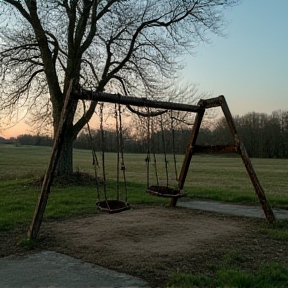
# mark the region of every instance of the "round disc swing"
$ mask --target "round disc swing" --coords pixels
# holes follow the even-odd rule
[[[118,111],[115,103],[115,112],[116,132],[117,154],[117,195],[116,199],[108,199],[107,192],[106,174],[105,161],[105,135],[103,125],[103,108],[104,104],[102,102],[100,105],[100,130],[101,134],[102,166],[103,182],[104,196],[105,200],[100,199],[99,185],[97,185],[97,192],[98,200],[96,203],[97,208],[103,212],[112,213],[118,213],[130,209],[130,206],[128,202],[127,191],[125,170],[124,155],[123,135],[122,130],[121,107],[118,103]],[[123,178],[125,193],[125,201],[120,200],[120,169],[123,174]],[[95,169],[95,171],[97,170],[95,165],[97,161],[93,161]]]
[[[147,186],[146,193],[150,194],[154,196],[169,198],[179,198],[185,196],[185,193],[177,187],[169,187],[169,179],[168,164],[166,148],[166,144],[165,133],[163,125],[163,119],[161,114],[160,122],[161,134],[163,150],[166,178],[166,185],[159,185],[159,180],[157,166],[157,162],[156,158],[154,138],[155,134],[154,127],[154,123],[150,121],[150,117],[148,117],[147,124],[147,156],[145,160],[146,161],[147,175]],[[175,144],[175,139],[172,111],[171,112],[171,118],[170,116],[171,121],[172,141],[173,158],[174,162],[174,167],[176,179],[178,181],[177,165],[176,161]],[[151,151],[152,149],[153,159],[153,163],[156,180],[156,185],[149,186],[150,164],[150,157]]]

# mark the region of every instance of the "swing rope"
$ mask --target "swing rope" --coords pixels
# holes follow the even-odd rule
[[[120,194],[119,181],[120,175],[119,171],[120,165],[120,160],[119,145],[120,147],[119,140],[119,129],[118,116],[117,109],[117,105],[115,102],[115,110],[114,114],[116,125],[116,134],[117,152],[117,178],[116,185],[117,195],[117,199],[119,202]]]
[[[151,129],[151,149],[153,152],[153,159],[154,169],[156,180],[157,186],[159,186],[159,181],[157,165],[157,161],[155,149],[155,137],[154,122],[152,118]]]
[[[161,114],[160,119],[160,123],[162,139],[163,150],[164,158],[165,167],[166,179],[166,185],[168,188],[169,184],[169,180],[168,165],[167,155],[166,146],[165,137],[165,133],[163,125],[163,118]]]
[[[123,175],[124,186],[125,192],[125,203],[128,204],[128,195],[127,188],[126,173],[126,169],[124,159],[124,143],[123,134],[122,123],[121,106],[122,105],[118,104],[119,122],[120,127],[119,128],[119,141],[121,157],[121,168]],[[119,169],[118,170],[119,172]]]
[[[147,187],[149,187],[150,177],[149,178],[150,172],[150,118],[148,115],[147,119],[147,151],[145,160],[146,164],[146,173],[147,181],[146,179],[147,185]],[[148,109],[148,113],[149,115],[149,107]]]
[[[175,180],[178,181],[178,177],[177,164],[175,143],[175,135],[174,122],[173,113],[171,109],[170,112],[171,123],[172,139],[172,148],[174,164],[175,176]],[[179,183],[178,184],[179,186]]]
[[[100,200],[100,189],[99,187],[100,185],[98,172],[99,166],[99,162],[97,156],[95,146],[94,148],[93,138],[90,126],[88,120],[86,124],[87,127],[90,143],[92,154],[92,164],[94,169],[94,173],[96,184],[97,198],[99,202]],[[83,107],[84,111],[84,115],[86,112],[86,108],[84,100],[82,100]]]
[[[102,160],[102,167],[103,179],[103,183],[104,195],[105,199],[108,209],[110,209],[107,196],[107,190],[106,177],[105,160],[105,135],[103,125],[103,111],[104,103],[100,103],[100,122],[101,140]]]
[[[96,184],[97,196],[99,202],[100,200],[100,194],[99,183],[98,172],[99,164],[97,156],[96,151],[93,144],[93,139],[89,123],[87,121],[87,128],[90,141],[93,162],[92,163],[94,168],[94,172]]]

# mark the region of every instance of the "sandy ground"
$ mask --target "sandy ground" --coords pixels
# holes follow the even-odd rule
[[[67,246],[72,246],[81,249],[93,251],[91,258],[97,254],[105,259],[128,258],[133,257],[129,261],[137,261],[140,266],[143,261],[149,261],[152,255],[160,258],[188,252],[189,251],[199,251],[211,245],[211,243],[221,242],[230,237],[234,237],[243,231],[245,224],[239,226],[239,221],[237,222],[229,219],[220,221],[217,219],[191,213],[185,209],[173,209],[161,207],[151,208],[135,209],[121,213],[115,214],[104,214],[82,219],[77,219],[73,221],[64,221],[53,225],[53,229]],[[141,257],[141,261],[137,260]]]
[[[145,279],[154,287],[161,286],[166,282],[169,274],[179,271],[212,274],[215,267],[219,268],[225,254],[230,251],[238,251],[242,256],[240,265],[253,268],[268,260],[275,261],[285,259],[288,252],[286,243],[274,241],[258,233],[258,227],[264,224],[264,220],[230,216],[182,208],[138,206],[131,210],[116,214],[98,214],[91,217],[45,224],[51,238],[55,237],[53,250],[73,256],[120,272],[124,272]]]
[[[153,207],[139,205],[128,211],[116,214],[98,213],[94,215],[80,218],[61,221],[51,221],[43,223],[41,241],[37,250],[53,250],[92,263],[97,264],[121,272],[127,273],[145,280],[153,287],[164,287],[170,274],[181,271],[193,273],[204,273],[211,276],[221,266],[227,254],[236,251],[238,256],[234,260],[242,267],[246,269],[257,269],[261,263],[268,261],[275,261],[288,264],[288,253],[287,242],[274,240],[259,231],[259,227],[265,224],[265,220],[223,215],[216,213],[193,210],[185,208]],[[4,256],[15,252],[14,243],[10,233],[0,239],[3,243],[8,236],[11,244],[2,245],[0,252]]]

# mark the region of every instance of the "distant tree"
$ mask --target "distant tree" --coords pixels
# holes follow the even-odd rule
[[[245,145],[247,151],[250,157],[275,158],[288,158],[288,111],[279,111],[275,111],[270,115],[263,113],[258,113],[254,112],[248,113],[242,116],[237,116],[233,117],[239,134]],[[227,125],[225,118],[223,116],[216,124],[216,128],[210,132],[212,132],[212,144],[233,144],[233,139]]]
[[[4,138],[2,137],[1,137],[0,138],[0,143],[4,143],[8,141]]]
[[[277,140],[279,144],[278,151],[279,157],[284,158],[288,158],[288,111],[279,110],[273,112],[272,115],[273,118],[277,119],[277,120],[279,124],[279,129],[280,129],[278,138]]]
[[[213,129],[212,144],[216,145],[227,144],[232,144],[234,143],[234,139],[229,129],[226,118],[223,115],[217,122],[216,120],[215,129]],[[234,118],[235,123],[237,119]]]
[[[8,109],[12,114],[18,106],[27,108],[38,123],[53,123],[54,133],[58,128],[62,109],[69,85],[73,79],[72,93],[81,86],[98,92],[104,91],[127,93],[139,96],[156,95],[163,86],[169,84],[175,76],[175,72],[180,68],[179,56],[191,50],[201,41],[206,40],[207,31],[220,35],[223,24],[222,12],[225,8],[233,6],[239,0],[160,0],[69,0],[20,0],[1,0],[0,5],[0,69],[1,77],[0,92],[1,109]],[[78,134],[92,116],[97,102],[89,103],[85,112],[77,113],[78,101],[70,99],[68,105],[68,112],[63,148],[57,167],[57,174],[71,173],[73,168],[72,145]]]
[[[23,135],[19,135],[16,139],[17,143],[21,145],[26,145],[45,146],[52,146],[53,142],[52,138],[46,135],[41,135],[39,134],[35,135],[25,134],[21,134]]]

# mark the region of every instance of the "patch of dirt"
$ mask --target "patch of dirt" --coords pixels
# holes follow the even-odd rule
[[[274,240],[263,234],[259,233],[259,226],[263,225],[264,220],[236,217],[228,217],[220,214],[204,212],[182,208],[136,206],[131,210],[116,214],[108,214],[98,213],[92,216],[60,221],[43,222],[41,241],[36,249],[52,250],[112,269],[139,277],[145,280],[153,287],[163,287],[171,273],[179,271],[194,273],[204,273],[208,275],[214,275],[215,271],[226,261],[231,261],[231,265],[236,264],[246,270],[253,270],[258,268],[261,263],[275,261],[288,265],[287,252],[288,254],[287,242]],[[11,254],[27,253],[16,245],[17,241],[13,240],[23,229],[0,234],[1,247],[0,252],[1,257]],[[234,258],[226,260],[228,252],[236,252]],[[10,239],[8,244],[3,246],[6,240]]]

